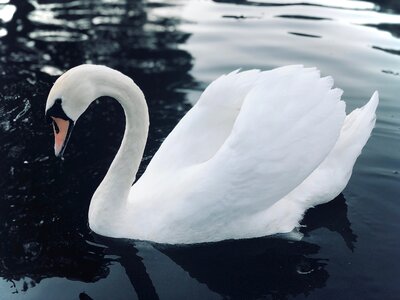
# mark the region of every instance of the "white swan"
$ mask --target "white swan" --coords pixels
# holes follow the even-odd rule
[[[344,189],[350,177],[354,163],[368,139],[375,123],[375,111],[379,101],[377,91],[365,106],[355,110],[346,117],[344,102],[340,100],[342,90],[332,89],[333,81],[331,77],[320,78],[318,69],[297,66],[288,66],[264,72],[253,70],[241,72],[237,71],[222,76],[210,84],[201,96],[197,104],[189,111],[165,140],[139,180],[132,186],[143,154],[148,132],[149,120],[145,98],[138,86],[129,78],[118,71],[100,65],[81,65],[66,72],[56,81],[49,94],[46,106],[46,114],[53,119],[56,155],[62,155],[72,127],[91,102],[101,96],[110,96],[119,101],[125,111],[126,127],[120,148],[105,177],[93,196],[89,210],[89,227],[100,235],[147,240],[164,243],[193,243],[248,238],[293,231],[307,209],[318,204],[330,201]]]

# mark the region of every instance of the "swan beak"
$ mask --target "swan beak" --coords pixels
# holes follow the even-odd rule
[[[64,120],[64,119],[51,116],[51,118],[53,122],[53,128],[55,140],[54,149],[56,158],[57,157],[62,157],[63,154],[72,131],[73,125],[72,121],[68,120]]]

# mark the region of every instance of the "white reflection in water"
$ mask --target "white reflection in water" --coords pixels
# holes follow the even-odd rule
[[[1,22],[6,23],[12,20],[14,14],[16,10],[16,7],[13,5],[6,5],[2,7],[0,5],[0,21],[3,21]]]
[[[365,75],[375,70],[391,70],[398,73],[398,69],[392,70],[394,66],[398,66],[399,57],[378,51],[377,45],[386,50],[400,50],[400,40],[388,32],[375,27],[380,24],[400,24],[400,15],[367,10],[357,10],[319,6],[301,5],[271,6],[259,6],[243,4],[227,5],[205,1],[190,1],[183,10],[183,17],[186,21],[179,26],[180,30],[193,33],[183,48],[194,56],[195,62],[192,74],[206,85],[223,72],[228,72],[246,62],[246,68],[262,68],[266,69],[288,64],[304,64],[310,66],[316,65],[325,72],[333,75],[339,85],[348,93],[358,87],[360,91],[364,90]],[[337,63],[353,64],[356,57],[358,68],[352,68],[352,75],[343,68],[337,68]],[[223,53],[230,53],[230,56],[210,55],[210,49],[218,49]],[[246,16],[258,16],[258,18],[246,18]],[[249,32],[251,32],[250,42],[246,42],[249,38]],[[155,13],[166,14],[156,10]],[[349,108],[354,106],[349,102]],[[378,86],[377,89],[386,90]]]
[[[328,6],[344,8],[351,9],[374,9],[375,5],[372,3],[364,1],[341,0],[307,0],[303,1],[287,0],[281,0],[277,1],[269,0],[253,0],[248,2],[267,4],[311,4],[324,6]]]
[[[0,28],[0,38],[6,36],[7,34],[7,30],[4,28]]]
[[[59,69],[53,66],[50,66],[46,65],[44,66],[40,69],[40,70],[45,73],[51,76],[58,76],[62,74],[64,72]]]
[[[378,24],[382,23],[395,24],[400,23],[400,15],[386,13],[369,10],[361,10],[345,9],[326,6],[297,5],[277,6],[250,6],[245,7],[246,14],[256,18],[245,19],[248,21],[252,21],[256,22],[259,19],[267,19],[281,16],[294,17],[301,17],[313,19],[321,19],[332,20],[354,24]],[[224,15],[243,16],[244,5],[231,5],[222,7],[216,3],[205,1],[192,1],[184,7],[185,15],[189,15],[189,19],[195,21],[210,21],[221,18]]]
[[[121,21],[121,19],[117,17],[111,17],[99,16],[101,17],[97,17],[93,18],[92,23],[95,25],[108,25],[119,24]]]
[[[108,24],[119,24],[121,21],[121,17],[127,14],[126,1],[101,1],[94,3],[86,1],[74,1],[70,2],[49,4],[40,4],[34,1],[35,10],[29,14],[29,19],[36,24],[41,24],[50,25],[73,29],[89,29],[93,24],[96,25],[107,23]]]
[[[62,42],[71,41],[69,42],[78,41],[83,41],[88,39],[87,35],[82,33],[65,31],[60,30],[58,31],[54,31],[36,30],[38,31],[31,32],[29,35],[30,38],[36,40],[41,40],[51,42]]]

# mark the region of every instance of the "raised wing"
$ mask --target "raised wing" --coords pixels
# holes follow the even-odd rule
[[[321,78],[317,69],[307,69],[300,66],[290,66],[263,72],[256,71],[236,72],[221,77],[207,88],[198,102],[179,123],[167,138],[153,158],[146,171],[132,189],[130,199],[138,214],[131,217],[139,222],[136,227],[149,231],[139,238],[174,243],[193,243],[199,241],[215,241],[230,238],[250,237],[279,232],[279,224],[275,227],[266,220],[259,222],[261,214],[300,184],[324,159],[333,147],[339,135],[345,116],[344,102],[340,101],[342,90],[332,89],[333,81],[330,77]],[[271,225],[275,230],[264,230],[265,224]]]
[[[146,170],[147,176],[151,173],[170,172],[171,170],[207,161],[216,154],[231,133],[233,125],[241,109],[243,102],[247,95],[264,74],[258,70],[250,70],[242,72],[236,71],[221,76],[210,84],[204,91],[195,105],[180,121],[174,129],[168,136],[152,159]],[[271,70],[275,76],[284,73],[304,70],[302,66],[294,65]]]
[[[324,159],[334,146],[339,135],[345,116],[345,104],[340,99],[342,91],[338,89],[332,89],[333,81],[330,77],[320,78],[318,70],[312,69],[301,69],[299,70],[290,70],[276,74],[272,71],[263,73],[246,96],[228,138],[213,157],[199,166],[196,177],[196,185],[191,193],[190,202],[198,202],[197,211],[207,210],[211,212],[205,217],[198,215],[198,220],[193,220],[193,227],[201,227],[200,223],[209,222],[216,224],[212,230],[218,232],[216,240],[226,238],[225,233],[231,235],[236,229],[246,235],[246,231],[240,228],[260,212],[266,210],[301,183]]]

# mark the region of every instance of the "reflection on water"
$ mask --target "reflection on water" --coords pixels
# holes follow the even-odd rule
[[[348,298],[392,298],[400,291],[391,278],[398,278],[399,219],[398,184],[400,167],[398,153],[386,149],[399,149],[400,111],[398,99],[400,64],[400,9],[398,1],[325,1],[319,0],[297,1],[276,0],[158,1],[99,0],[81,1],[32,0],[28,1],[0,0],[0,201],[0,295],[9,299],[243,299],[309,297],[324,298],[339,294]],[[52,133],[43,116],[45,98],[55,78],[68,68],[83,63],[100,63],[118,69],[133,78],[143,89],[149,105],[151,122],[150,133],[141,173],[165,137],[196,100],[201,90],[220,74],[238,68],[268,68],[294,63],[318,66],[324,74],[333,74],[338,86],[344,89],[349,109],[362,105],[376,88],[381,95],[377,127],[355,168],[353,177],[343,195],[325,205],[311,209],[304,218],[300,232],[305,237],[300,241],[276,237],[188,246],[168,246],[135,241],[109,239],[95,235],[87,228],[87,210],[91,196],[105,173],[121,140],[124,123],[121,107],[112,99],[104,98],[94,103],[76,127],[64,161],[57,161],[52,154]]]
[[[215,244],[193,246],[187,249],[183,247],[170,248],[160,250],[181,267],[188,272],[190,276],[199,282],[204,283],[213,291],[224,297],[231,299],[258,299],[263,297],[284,298],[301,294],[308,294],[315,289],[324,287],[329,274],[325,269],[326,264],[324,259],[308,257],[318,253],[319,246],[303,242],[291,242],[281,239],[258,239],[248,241],[226,242]]]
[[[324,205],[321,205],[315,208],[312,208],[306,213],[302,222],[305,226],[301,228],[302,233],[304,233],[307,237],[313,231],[319,228],[323,227],[333,232],[337,232],[343,239],[345,243],[350,250],[354,251],[357,238],[357,236],[353,233],[350,222],[347,216],[347,206],[344,198],[341,193],[335,200],[328,203]]]
[[[205,285],[212,291],[224,297],[231,299],[256,299],[269,296],[278,299],[304,294],[308,294],[315,289],[324,287],[329,276],[326,267],[328,259],[322,257],[318,254],[320,247],[309,242],[289,240],[280,238],[265,238],[236,241],[229,241],[188,246],[174,246],[137,242],[135,247],[123,241],[98,237],[99,241],[112,247],[112,251],[120,256],[120,262],[124,267],[136,291],[144,291],[143,299],[167,299],[169,295],[165,288],[169,283],[173,286],[189,280]],[[349,221],[347,217],[347,207],[342,196],[330,203],[315,209],[306,215],[307,224],[302,230],[305,235],[309,235],[314,229],[323,228],[339,232],[352,249],[355,237],[351,230]],[[190,287],[197,292],[195,299],[209,298],[216,295],[205,294],[201,287]],[[316,218],[315,214],[329,217],[328,211],[334,211],[336,218]],[[181,267],[188,274],[178,274]],[[150,267],[148,271],[143,264],[140,254],[143,258],[143,262]],[[169,263],[159,256],[166,255]],[[162,274],[162,280],[155,278],[153,283],[153,276],[158,277]],[[173,283],[168,276],[175,277]]]

